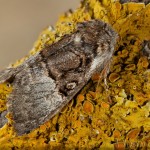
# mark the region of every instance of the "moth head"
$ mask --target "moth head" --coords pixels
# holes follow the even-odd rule
[[[78,30],[80,34],[77,34],[75,38],[77,42],[82,41],[85,43],[97,46],[96,51],[97,55],[102,55],[100,54],[104,51],[113,52],[113,49],[111,47],[116,43],[117,33],[113,30],[111,26],[104,22],[99,20],[90,20],[92,21],[87,21],[80,23],[78,23],[77,28],[77,32]]]
[[[114,51],[115,43],[116,45],[117,34],[113,29],[111,26],[104,22],[99,20],[92,20],[90,21],[83,22],[78,24],[77,29],[77,34],[76,34],[78,38],[76,38],[76,41],[83,41],[83,45],[85,53],[86,53],[88,57],[90,55],[87,53],[92,53],[91,65],[87,75],[87,79],[93,73],[97,70],[101,70],[102,68],[105,64],[107,62],[110,60]]]

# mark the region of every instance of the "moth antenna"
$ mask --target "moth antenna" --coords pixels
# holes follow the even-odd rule
[[[107,91],[109,87],[108,88],[107,80],[107,76],[109,73],[110,69],[111,59],[105,66],[103,70],[104,70],[104,84]]]

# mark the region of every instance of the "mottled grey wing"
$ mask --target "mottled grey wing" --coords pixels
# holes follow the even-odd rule
[[[0,128],[6,124],[7,122],[7,118],[5,117],[7,113],[7,111],[4,111],[0,113]]]
[[[56,109],[57,109],[63,105],[63,98],[57,90],[55,81],[52,78],[48,77],[47,71],[45,69],[42,63],[40,63],[33,65],[32,68],[28,66],[23,70],[17,74],[13,83],[13,92],[11,93],[7,103],[8,107],[8,111],[12,113],[14,122],[14,127],[18,135],[23,135],[21,134],[27,133],[36,128],[41,124],[43,124],[49,118],[48,116],[52,117],[53,116],[57,113]]]
[[[27,59],[24,63],[20,65],[15,68],[8,68],[1,71],[0,72],[0,83],[6,82],[6,81],[10,82],[14,82],[13,81],[17,73],[22,71],[26,65],[27,64],[31,66],[31,65],[40,61],[41,61],[41,57],[37,57],[39,56],[39,53],[37,53],[33,56],[29,56],[31,57]]]
[[[7,69],[0,71],[0,83],[2,83],[6,81],[10,80],[10,78],[13,78],[14,74],[15,76],[16,70],[15,68],[7,68]]]

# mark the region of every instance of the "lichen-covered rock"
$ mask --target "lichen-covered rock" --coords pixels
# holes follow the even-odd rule
[[[60,17],[59,21],[56,24],[55,30],[51,27],[46,28],[40,35],[29,55],[33,55],[47,44],[50,44],[60,39],[62,35],[70,33],[75,27],[77,22],[81,22],[85,20],[96,19],[100,19],[112,25],[115,30],[119,33],[119,38],[110,68],[110,72],[106,83],[101,78],[101,74],[98,74],[92,77],[92,79],[72,101],[58,114],[50,120],[29,134],[17,137],[12,127],[12,121],[11,114],[7,114],[9,122],[0,129],[0,149],[80,149],[126,149],[148,149],[150,146],[150,101],[150,62],[147,56],[142,53],[143,46],[143,42],[150,40],[150,4],[145,5],[144,3],[128,3],[120,4],[119,1],[113,0],[84,0],[79,8],[75,11],[66,13]],[[6,83],[0,85],[0,112],[6,111],[6,103],[7,97],[13,88]],[[22,63],[27,58],[24,58],[11,66],[16,66]]]

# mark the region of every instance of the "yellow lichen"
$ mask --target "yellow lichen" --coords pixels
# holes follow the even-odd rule
[[[5,83],[4,84],[0,84],[0,112],[1,112],[7,109],[6,107],[6,103],[7,99],[6,101],[8,95],[11,93],[12,89],[12,88],[9,84]]]
[[[35,130],[28,134],[20,137],[16,136],[15,132],[12,126],[12,120],[11,113],[7,115],[9,122],[0,129],[0,149],[76,149],[74,148],[83,149],[123,149],[127,148],[130,149],[145,148],[145,149],[150,147],[150,120],[149,116],[150,110],[150,105],[149,101],[150,97],[150,79],[149,62],[146,56],[143,56],[140,52],[142,48],[141,45],[144,40],[150,40],[150,4],[145,6],[144,4],[134,3],[130,3],[121,5],[117,0],[84,0],[79,8],[75,11],[73,13],[69,12],[61,16],[56,25],[54,30],[50,26],[43,31],[40,35],[29,55],[13,64],[14,67],[20,64],[29,57],[42,49],[46,44],[50,44],[59,40],[63,35],[68,34],[73,31],[77,23],[85,20],[96,19],[100,19],[112,25],[119,35],[119,39],[117,43],[114,55],[111,63],[109,76],[106,83],[103,82],[101,74],[97,74],[92,77],[92,79],[82,90],[60,113],[56,115],[50,120]],[[0,112],[6,110],[6,104],[7,98],[12,89],[13,88],[9,85],[5,83],[0,85]]]

